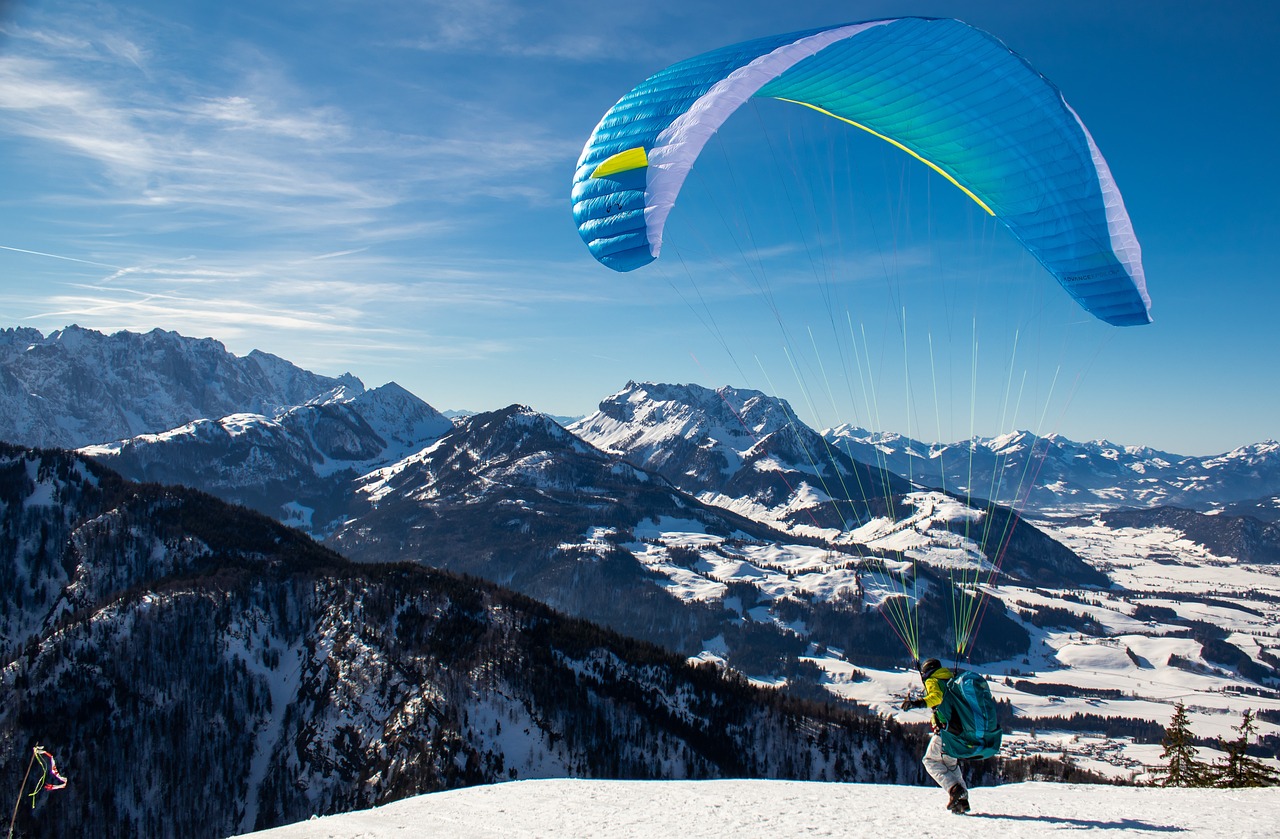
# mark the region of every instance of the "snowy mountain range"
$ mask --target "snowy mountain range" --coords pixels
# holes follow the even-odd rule
[[[568,428],[522,405],[450,420],[393,383],[367,392],[355,378],[323,379],[275,358],[277,375],[253,379],[240,404],[147,427],[142,402],[196,406],[181,377],[123,370],[155,356],[122,352],[101,376],[116,383],[112,413],[75,402],[84,393],[55,387],[81,434],[122,415],[143,430],[96,438],[81,451],[133,479],[193,486],[301,528],[358,564],[344,573],[341,621],[360,624],[366,589],[378,604],[392,595],[369,582],[390,567],[427,566],[510,588],[556,609],[803,698],[847,700],[888,717],[917,680],[901,666],[909,658],[887,614],[909,603],[921,652],[952,650],[955,604],[967,598],[984,604],[972,652],[1010,714],[1006,755],[1056,762],[1065,752],[1082,768],[1119,778],[1141,777],[1176,701],[1187,702],[1206,753],[1246,706],[1258,710],[1268,749],[1280,747],[1280,589],[1274,581],[1280,542],[1276,519],[1277,444],[1268,442],[1209,459],[1019,434],[945,447],[847,428],[818,433],[800,423],[784,401],[750,390],[632,382]],[[31,549],[0,533],[0,545],[23,556],[11,581],[22,603],[0,613],[5,640],[46,636],[99,601],[75,598],[79,585],[145,599],[152,578],[127,576],[158,550],[159,579],[187,575],[181,550],[202,556],[208,535],[156,549],[149,510],[106,521],[108,534],[136,534],[113,548],[112,570],[44,579],[30,572]],[[221,357],[205,344],[162,333],[65,340],[67,329],[48,338],[81,374],[101,362],[100,343],[118,339],[125,348],[176,341],[175,357]],[[0,498],[0,512],[67,506],[76,491],[41,479],[44,455],[15,455],[32,486]],[[30,413],[0,411],[0,437],[37,436]],[[314,606],[262,611],[262,632]],[[87,548],[44,547],[68,569]],[[229,560],[235,568],[274,559],[261,550]],[[221,361],[209,370],[239,370],[253,355]],[[297,384],[295,403],[283,404],[285,380]],[[172,380],[179,396],[155,396]],[[199,564],[201,578],[227,574]],[[137,381],[138,401],[119,383]],[[3,405],[21,403],[6,385]],[[278,640],[285,650],[301,630]],[[1031,474],[1032,493],[1017,485]]]
[[[896,475],[854,461],[797,420],[788,403],[759,392],[723,387],[715,391],[696,385],[672,385],[630,382],[622,391],[602,401],[597,412],[571,425],[570,430],[596,447],[621,456],[633,464],[663,476],[675,486],[708,502],[785,528],[850,530],[882,512],[884,496],[910,491],[910,484]]]
[[[1104,440],[1079,443],[1054,434],[1042,438],[1025,431],[949,444],[927,443],[892,433],[876,433],[844,424],[823,433],[829,442],[856,460],[877,465],[926,486],[943,487],[952,492],[992,500],[1035,514],[1080,513],[1124,507],[1178,506],[1201,511],[1225,510],[1273,521],[1280,520],[1280,444],[1274,440],[1243,446],[1223,454],[1201,457],[1177,455],[1139,446],[1121,446]]]
[[[358,561],[377,562],[409,560],[497,581],[564,611],[690,654],[701,650],[701,640],[719,632],[716,617],[700,605],[688,606],[663,586],[651,565],[637,558],[635,546],[662,521],[678,521],[715,539],[764,542],[779,536],[766,525],[696,501],[660,478],[603,453],[551,420],[521,405],[499,411],[475,415],[423,451],[361,479],[345,524],[328,540],[335,548]]]
[[[1266,441],[1214,456],[1193,457],[1101,441],[1078,443],[1056,435],[1038,438],[1026,431],[946,445],[842,425],[822,433],[839,455],[824,452],[786,404],[742,391],[742,401],[733,402],[734,389],[688,391],[688,386],[632,384],[602,402],[596,414],[572,423],[575,431],[604,450],[621,451],[696,496],[710,491],[696,482],[711,461],[759,485],[750,487],[723,480],[729,491],[719,504],[745,503],[747,513],[801,526],[809,514],[821,521],[857,518],[858,510],[812,507],[798,519],[782,502],[797,472],[813,472],[830,495],[876,497],[889,494],[870,485],[855,489],[870,467],[922,486],[999,503],[1032,514],[1083,513],[1127,507],[1173,506],[1280,520],[1280,442]],[[0,439],[27,445],[77,447],[118,443],[146,435],[163,435],[202,420],[217,422],[234,415],[253,414],[275,421],[296,407],[350,401],[366,390],[356,376],[323,377],[259,350],[238,358],[213,339],[191,339],[169,332],[104,334],[72,325],[46,336],[31,328],[0,329]],[[430,428],[404,428],[376,465],[383,465],[438,436],[439,412],[398,388],[410,424],[424,414]],[[762,457],[787,465],[771,477],[751,466]],[[622,439],[638,422],[663,439]],[[380,436],[387,436],[387,410],[381,422],[362,417]],[[675,388],[686,391],[674,404],[663,391]],[[304,522],[305,510],[292,510],[296,522]],[[701,444],[670,444],[697,437]],[[704,423],[702,431],[677,426]]]
[[[784,528],[774,519],[743,516],[744,504],[719,505],[689,494],[643,466],[598,448],[525,406],[470,417],[423,451],[362,478],[345,522],[328,543],[359,562],[413,561],[493,580],[570,613],[691,655],[713,654],[751,674],[789,673],[795,688],[807,680],[816,691],[823,674],[800,661],[809,645],[840,647],[853,664],[901,661],[891,630],[873,606],[901,585],[890,568],[906,557],[919,593],[923,640],[936,647],[944,644],[951,585],[946,576],[949,558],[937,564],[927,547],[970,553],[953,561],[988,570],[994,579],[1073,587],[1105,585],[1107,578],[1035,529],[997,512],[1007,536],[1002,569],[986,564],[977,545],[945,525],[965,508],[941,496],[910,494],[892,499],[893,506],[924,510],[896,525],[880,514],[849,538],[837,539],[839,528]],[[709,489],[706,499],[726,498],[725,484],[770,487],[783,466],[777,456],[734,459],[748,466],[726,473],[715,461],[701,477],[684,476]],[[988,614],[980,659],[1025,653],[1029,637],[997,607]],[[828,505],[796,472],[795,497],[781,498],[782,506],[807,514],[805,503]],[[695,398],[706,394],[695,388],[681,391]],[[764,473],[761,481],[750,480],[751,469]]]
[[[26,445],[71,448],[161,432],[201,419],[215,419],[235,413],[256,413],[270,416],[294,406],[362,393],[365,387],[350,374],[335,379],[313,374],[277,357],[257,350],[244,357],[235,356],[213,339],[192,339],[158,329],[145,334],[122,331],[109,336],[74,325],[46,336],[31,328],[0,329],[0,440]]]
[[[1041,539],[1008,510],[981,502],[973,507],[943,493],[920,492],[901,475],[853,460],[796,419],[788,402],[754,391],[723,387],[715,391],[696,385],[632,384],[602,402],[599,411],[570,426],[577,435],[641,468],[653,470],[706,503],[728,509],[796,535],[817,538],[855,553],[870,551],[910,552],[933,559],[945,553],[976,564],[993,559],[998,547],[984,543],[1000,534],[1001,571],[1015,578],[1058,585],[1102,585],[1105,580],[1055,544]],[[984,519],[982,531],[971,524]]]

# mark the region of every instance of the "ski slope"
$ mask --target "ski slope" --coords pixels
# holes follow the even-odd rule
[[[683,839],[790,839],[794,837],[874,837],[878,839],[916,839],[945,830],[948,836],[1016,839],[1054,835],[1096,835],[1114,839],[1172,834],[1182,837],[1274,837],[1280,816],[1280,788],[1237,790],[1170,789],[1027,783],[971,790],[972,814],[960,817],[944,811],[945,796],[938,788],[755,780],[699,781],[611,781],[555,779],[522,781],[423,795],[370,810],[319,818],[250,835],[264,839],[402,839],[413,836],[485,839],[679,837]]]

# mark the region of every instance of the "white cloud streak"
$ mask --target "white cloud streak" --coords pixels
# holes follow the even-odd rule
[[[4,250],[13,252],[39,256],[55,259],[102,267],[119,269],[119,271],[127,270],[114,265],[89,260],[26,249],[0,245],[0,250]]]

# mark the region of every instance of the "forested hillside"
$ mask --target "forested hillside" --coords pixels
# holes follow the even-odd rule
[[[72,783],[55,798],[19,816],[24,835],[216,836],[389,801],[414,793],[513,778],[561,776],[653,778],[762,777],[914,781],[920,778],[913,736],[881,720],[782,697],[581,621],[489,584],[409,565],[354,565],[270,519],[193,491],[134,484],[71,454],[0,447],[0,533],[15,558],[0,605],[5,620],[3,684],[9,700],[0,713],[0,784],[17,788],[33,742],[55,753]]]

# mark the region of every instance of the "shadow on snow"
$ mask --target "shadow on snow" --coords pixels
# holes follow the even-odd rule
[[[1108,821],[1037,815],[1008,815],[993,813],[969,813],[970,817],[1019,821],[1040,822],[1077,828],[1083,828],[1146,831],[1155,832],[1184,832],[1186,828],[1174,825],[1159,825],[1135,819],[1123,819]]]

